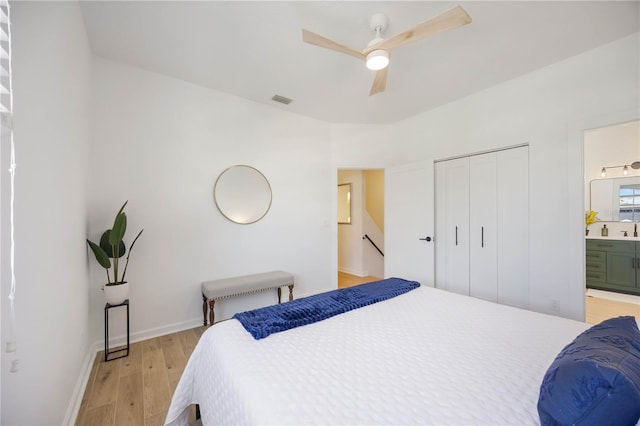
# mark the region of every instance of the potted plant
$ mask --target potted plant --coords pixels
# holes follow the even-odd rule
[[[131,251],[135,243],[144,230],[141,230],[134,239],[129,248],[123,270],[121,272],[119,259],[123,257],[127,251],[123,239],[125,235],[127,226],[127,220],[124,209],[128,201],[126,201],[116,215],[112,228],[107,230],[101,235],[99,245],[87,239],[87,243],[93,252],[98,263],[106,270],[107,276],[107,283],[103,288],[103,290],[108,304],[115,305],[122,303],[127,299],[129,290],[129,285],[125,280],[127,268]],[[111,275],[110,268],[114,268]]]
[[[592,210],[588,210],[585,214],[585,218],[586,230],[585,232],[588,237],[589,231],[589,226],[593,224],[599,220],[597,216],[597,212],[596,212]]]

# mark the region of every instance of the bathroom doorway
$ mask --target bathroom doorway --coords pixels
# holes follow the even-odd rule
[[[612,316],[633,315],[640,319],[640,277],[637,268],[630,268],[628,272],[622,266],[632,263],[625,258],[631,256],[635,259],[639,255],[636,247],[640,246],[640,240],[637,236],[640,210],[640,121],[636,120],[584,131],[584,181],[586,258],[585,264],[586,298],[586,322],[596,323]],[[594,223],[586,222],[586,217],[589,212],[596,218]],[[626,253],[633,248],[634,254]]]

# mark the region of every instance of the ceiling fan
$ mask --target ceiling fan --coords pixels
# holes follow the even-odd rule
[[[384,91],[386,86],[390,50],[394,48],[447,30],[456,28],[471,23],[471,18],[461,6],[456,6],[405,31],[385,39],[380,36],[387,26],[387,19],[386,15],[379,13],[373,15],[370,22],[370,27],[375,33],[375,38],[369,42],[368,46],[362,50],[357,50],[302,28],[303,41],[317,46],[326,48],[353,56],[364,61],[369,69],[377,71],[371,89],[370,96]]]

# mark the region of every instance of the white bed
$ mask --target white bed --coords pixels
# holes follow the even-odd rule
[[[274,334],[262,340],[255,340],[236,319],[218,323],[203,334],[187,365],[173,397],[166,422],[172,425],[187,424],[187,410],[190,404],[200,404],[203,424],[502,424],[540,424],[536,406],[541,382],[546,370],[563,347],[589,326],[584,323],[509,307],[422,286],[398,297],[348,312],[320,322]]]

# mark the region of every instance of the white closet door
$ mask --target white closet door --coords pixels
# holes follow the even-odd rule
[[[445,162],[445,204],[446,212],[444,236],[437,236],[438,242],[444,238],[446,247],[445,263],[446,273],[446,290],[469,296],[469,157],[451,160]]]
[[[435,232],[434,236],[435,254],[435,287],[446,290],[447,275],[446,271],[446,250],[447,238],[445,238],[446,232],[446,218],[447,216],[445,190],[446,191],[445,179],[446,173],[446,162],[438,162],[434,164],[435,204],[434,208],[435,212]]]
[[[470,246],[470,296],[496,302],[498,301],[498,282],[497,277],[498,273],[497,258],[498,247],[497,196],[496,172],[497,152],[488,153],[470,157],[470,176],[469,180],[470,218],[469,232]]]
[[[529,187],[528,146],[501,151],[497,153],[498,213],[499,233],[498,272],[499,303],[525,308],[529,307]]]

